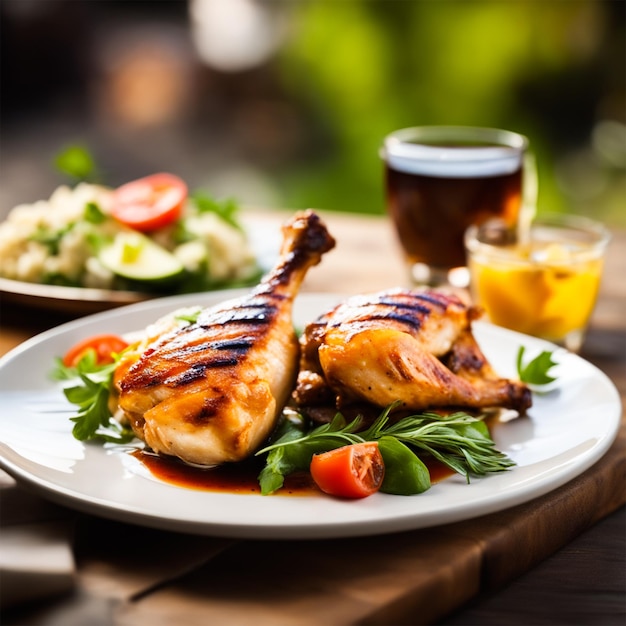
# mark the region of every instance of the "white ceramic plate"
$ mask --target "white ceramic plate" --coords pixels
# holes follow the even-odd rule
[[[124,448],[85,444],[72,439],[70,419],[72,407],[66,404],[59,385],[47,378],[54,359],[79,339],[101,332],[125,333],[135,331],[178,307],[197,304],[210,305],[239,294],[234,291],[175,297],[141,303],[73,321],[27,341],[0,360],[0,467],[48,498],[78,510],[130,523],[176,531],[243,538],[324,538],[369,535],[427,527],[476,517],[523,503],[555,489],[586,470],[606,452],[617,434],[621,412],[619,394],[608,378],[590,363],[566,351],[558,351],[558,384],[548,395],[536,396],[529,416],[496,425],[493,435],[498,447],[518,464],[513,470],[466,482],[459,476],[450,477],[419,496],[406,497],[379,494],[357,501],[343,501],[324,496],[279,496],[241,495],[194,490],[163,483],[154,478]],[[551,344],[493,326],[477,322],[474,334],[499,374],[514,377],[517,349],[523,343],[529,358]],[[295,322],[298,327],[341,299],[338,295],[301,294],[296,303]]]

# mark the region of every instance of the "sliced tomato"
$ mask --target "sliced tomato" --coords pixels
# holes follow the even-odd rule
[[[310,474],[320,489],[330,495],[347,498],[360,498],[368,496],[378,491],[383,481],[385,470],[383,459],[376,442],[367,442],[345,446],[313,456],[310,466]]]
[[[93,350],[96,355],[96,362],[101,365],[114,362],[113,354],[119,353],[129,346],[128,342],[116,335],[110,334],[105,334],[90,337],[79,342],[69,349],[63,358],[63,364],[67,367],[75,367],[88,350]]]
[[[165,173],[159,173],[124,184],[115,190],[112,211],[114,218],[131,228],[144,232],[149,232],[165,226],[173,222],[179,217],[188,194],[187,186],[183,180],[173,174]]]

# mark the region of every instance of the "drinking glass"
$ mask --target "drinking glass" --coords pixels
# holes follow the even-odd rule
[[[551,341],[577,353],[582,346],[586,329],[595,305],[602,275],[605,251],[610,238],[609,230],[601,223],[579,215],[545,213],[538,215],[531,223],[528,231],[523,238],[502,228],[502,224],[490,223],[469,227],[465,237],[468,254],[471,279],[470,289],[473,301],[483,307],[490,321],[497,325]]]
[[[409,267],[410,277],[414,283],[435,286],[449,284],[459,287],[468,286],[464,234],[469,226],[497,217],[509,228],[532,216],[536,202],[536,178],[527,138],[517,133],[501,129],[458,126],[424,126],[398,130],[385,137],[380,154],[385,164],[386,208],[392,220]]]

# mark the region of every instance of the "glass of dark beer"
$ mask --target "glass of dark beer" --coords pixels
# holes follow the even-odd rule
[[[393,221],[409,267],[412,283],[420,285],[466,287],[469,281],[463,235],[468,227],[496,218],[512,229],[531,218],[535,203],[533,196],[536,178],[529,164],[528,139],[522,135],[510,131],[488,128],[457,126],[425,126],[397,130],[385,138],[381,153],[385,166],[387,210]]]

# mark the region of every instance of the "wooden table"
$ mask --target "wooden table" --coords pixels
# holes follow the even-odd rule
[[[58,519],[71,530],[76,573],[74,588],[66,594],[6,608],[0,621],[4,624],[151,624],[254,624],[258,626],[352,624],[623,624],[625,619],[626,429],[623,424],[616,443],[594,467],[559,489],[532,502],[468,522],[374,538],[319,541],[234,541],[146,529],[70,511],[30,494],[3,475],[1,522],[4,528],[36,518]],[[404,284],[406,277],[393,232],[385,218],[328,214],[324,216],[339,245],[307,277],[303,291],[340,293],[376,290]],[[582,356],[597,365],[615,382],[623,400],[626,394],[626,284],[624,280],[626,232],[618,232],[610,245],[605,279]],[[66,320],[66,316],[1,303],[0,354],[37,333]],[[266,212],[253,217],[277,228],[287,213]]]

